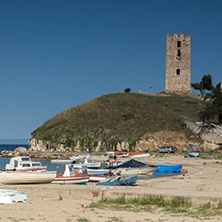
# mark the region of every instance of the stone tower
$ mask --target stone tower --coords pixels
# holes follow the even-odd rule
[[[174,35],[167,34],[166,58],[166,73],[165,88],[165,92],[183,93],[187,93],[192,92],[191,89],[191,35],[189,34],[185,36],[181,32],[179,36],[175,33],[174,34]]]

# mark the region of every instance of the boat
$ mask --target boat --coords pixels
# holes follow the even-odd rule
[[[131,167],[127,168],[120,168],[119,170],[121,171],[121,175],[131,175],[135,174],[140,175],[152,175],[155,170],[159,168],[156,167]]]
[[[51,163],[64,164],[70,164],[74,161],[78,159],[80,159],[89,158],[89,154],[85,154],[87,155],[75,156],[70,157],[70,159],[55,159],[51,160]]]
[[[64,159],[54,159],[50,161],[52,162],[50,163],[59,164],[71,164],[73,160],[69,159],[64,160],[66,159],[62,160]]]
[[[101,162],[95,162],[91,159],[87,158],[82,162],[76,162],[76,160],[73,160],[72,163],[74,166],[74,168],[82,168],[80,167],[85,166],[90,169],[99,169],[101,165]]]
[[[197,157],[195,158],[199,157],[200,153],[201,152],[193,151],[187,151],[187,153],[186,157]]]
[[[150,154],[145,152],[130,152],[128,156],[132,158],[148,157],[150,156]]]
[[[110,172],[110,169],[87,169],[87,172],[90,174],[95,174],[93,175],[100,174],[106,174]]]
[[[0,183],[3,184],[32,184],[45,183],[49,183],[55,179],[56,175],[56,171],[29,171],[25,172],[19,171],[0,171]]]
[[[51,163],[64,164],[74,164],[74,168],[81,168],[83,166],[87,166],[87,168],[97,169],[100,168],[101,164],[101,162],[95,162],[91,159],[89,158],[89,154],[85,155],[77,156],[70,157],[70,159],[69,160],[65,160],[57,159],[51,160]],[[83,161],[79,161],[79,162],[77,161],[81,159],[85,159]]]
[[[153,165],[148,165],[133,159],[132,159],[112,169],[118,170],[116,169],[120,170],[122,175],[136,174],[143,175],[151,175],[154,171],[158,169],[159,168]]]
[[[108,169],[89,169],[85,166],[80,167],[82,168],[74,168],[80,173],[87,174],[91,177],[89,177],[89,181],[87,182],[98,182],[109,177],[113,175],[111,171]]]
[[[97,174],[93,175],[95,174],[90,174],[89,181],[90,182],[98,182],[103,180],[109,177],[109,175],[107,174]]]
[[[133,185],[137,182],[137,175],[130,175],[126,176],[118,175],[116,176],[110,177],[99,182],[96,184],[99,185],[112,186]]]
[[[0,204],[7,204],[16,203],[27,202],[27,197],[25,193],[23,192],[19,192],[15,190],[0,189]]]
[[[22,171],[22,172],[31,171],[45,171],[47,170],[47,166],[42,166],[41,162],[33,162],[29,156],[19,156],[11,158],[9,163],[7,164],[6,165],[5,170]]]
[[[59,184],[85,184],[89,181],[90,175],[86,172],[87,173],[81,172],[80,173],[78,168],[77,170],[74,166],[74,164],[66,164],[65,166],[65,170],[63,174],[57,175],[56,176],[52,183]]]
[[[196,149],[196,143],[195,145],[193,144],[187,144],[190,146],[191,150],[188,150],[186,155],[184,156],[187,157],[199,157],[200,153],[201,152],[195,151]]]

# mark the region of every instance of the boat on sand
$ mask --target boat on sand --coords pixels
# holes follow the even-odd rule
[[[15,171],[0,171],[0,183],[3,184],[32,184],[45,183],[49,183],[55,179],[56,175],[56,171],[33,171],[29,172]]]
[[[23,192],[19,192],[15,190],[0,189],[0,204],[7,204],[16,203],[27,202],[27,197],[25,193]]]
[[[126,185],[124,186],[130,185],[134,185],[137,181],[137,175],[130,175],[126,176],[118,175],[116,176],[110,177],[106,179],[102,180],[101,181],[97,183],[97,185],[114,186],[119,186]]]
[[[52,183],[61,184],[85,184],[89,181],[90,175],[87,173],[81,172],[80,173],[78,169],[75,169],[73,164],[66,164],[65,166],[65,170],[63,174],[57,175]]]
[[[133,159],[130,160],[124,163],[117,167],[116,167],[112,169],[119,170],[120,170],[122,175],[138,174],[139,175],[152,175],[153,172],[159,168],[157,167],[152,165],[148,165]]]

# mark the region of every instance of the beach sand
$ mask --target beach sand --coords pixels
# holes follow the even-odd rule
[[[189,198],[194,205],[204,204],[209,201],[216,204],[220,199],[222,202],[222,164],[217,164],[215,160],[205,160],[201,159],[185,158],[181,155],[171,154],[164,154],[151,157],[141,158],[137,160],[151,164],[183,164],[182,174],[172,177],[156,178],[152,179],[138,180],[137,186],[127,187],[108,187],[98,186],[94,184],[86,185],[59,185],[55,184],[21,185],[0,185],[0,189],[14,189],[26,192],[28,198],[28,202],[5,205],[0,205],[0,221],[51,221],[55,222],[72,221],[106,222],[117,221],[121,222],[150,221],[178,221],[187,221],[191,222],[196,221],[200,221],[200,218],[194,218],[162,211],[157,209],[151,212],[141,212],[119,211],[115,211],[108,208],[107,209],[87,208],[90,203],[98,201],[102,197],[116,197],[124,194],[127,197],[151,195],[162,195],[167,198],[178,197]],[[222,221],[220,216],[204,218],[204,221]],[[95,160],[99,157],[93,157]]]

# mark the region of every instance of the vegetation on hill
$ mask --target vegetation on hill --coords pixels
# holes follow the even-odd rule
[[[168,96],[146,95],[139,93],[118,93],[114,94],[104,95],[81,105],[76,106],[62,112],[46,122],[39,128],[32,132],[32,137],[39,140],[49,141],[53,143],[59,143],[63,140],[68,147],[75,147],[78,141],[82,147],[84,146],[94,148],[96,147],[99,141],[103,141],[105,148],[110,147],[110,148],[115,147],[118,142],[124,141],[128,141],[131,147],[135,146],[135,144],[141,137],[147,133],[153,133],[158,131],[167,130],[181,132],[190,133],[186,126],[184,120],[197,121],[199,120],[199,113],[203,106],[204,102],[191,97],[184,97],[177,95]]]

